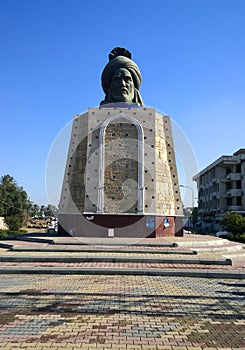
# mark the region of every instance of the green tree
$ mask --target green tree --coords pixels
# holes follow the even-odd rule
[[[194,209],[193,207],[192,214],[192,223],[194,227],[195,225],[198,221],[198,209],[196,206]]]
[[[9,175],[3,175],[0,180],[0,215],[4,217],[5,222],[8,226],[10,230],[16,230],[20,229],[23,224],[25,219],[27,218],[27,214],[30,208],[31,208],[31,204],[29,200],[26,192],[23,187],[19,187],[13,177]]]
[[[227,212],[222,218],[220,222],[224,229],[234,234],[234,235],[238,235],[242,233],[245,233],[245,218],[241,215],[235,212]]]
[[[42,216],[46,216],[45,215],[46,208],[45,205],[41,205],[40,209],[40,213]]]
[[[37,216],[40,215],[40,208],[38,204],[36,204],[30,203],[32,204],[30,210],[30,214],[33,218],[33,216]]]
[[[48,205],[46,208],[45,213],[46,216],[56,216],[57,214],[58,209],[53,205],[49,204]]]

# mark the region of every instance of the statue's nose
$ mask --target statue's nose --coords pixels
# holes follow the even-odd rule
[[[121,82],[122,85],[125,86],[126,86],[126,83],[124,79],[122,79]]]

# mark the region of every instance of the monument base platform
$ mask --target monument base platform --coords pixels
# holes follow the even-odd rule
[[[69,234],[76,237],[116,237],[155,238],[171,236],[183,236],[183,216],[171,216],[149,215],[105,214],[81,214],[59,214],[58,217],[59,225],[58,232],[61,234]]]

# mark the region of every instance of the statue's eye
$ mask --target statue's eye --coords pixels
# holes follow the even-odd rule
[[[121,78],[120,80],[120,77],[114,77],[113,80],[113,82],[117,82],[116,83],[120,82]]]

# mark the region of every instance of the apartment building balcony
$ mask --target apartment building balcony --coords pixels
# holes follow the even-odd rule
[[[224,166],[229,165],[227,166],[231,165],[234,165],[239,163],[239,160],[237,159],[227,158],[222,160],[224,161],[222,162]]]
[[[227,196],[235,197],[237,196],[241,196],[243,195],[243,191],[240,189],[228,189],[230,190],[226,191]]]
[[[220,177],[219,180],[221,182],[230,182],[231,180],[227,178],[228,174],[226,177]]]
[[[229,173],[226,177],[227,180],[232,181],[238,181],[242,179],[243,175],[240,173]]]
[[[234,205],[229,206],[227,207],[228,211],[241,211],[242,210],[242,206]]]
[[[220,193],[220,197],[218,198],[224,198],[231,197],[231,194],[230,193],[228,194],[229,191],[225,192]]]

